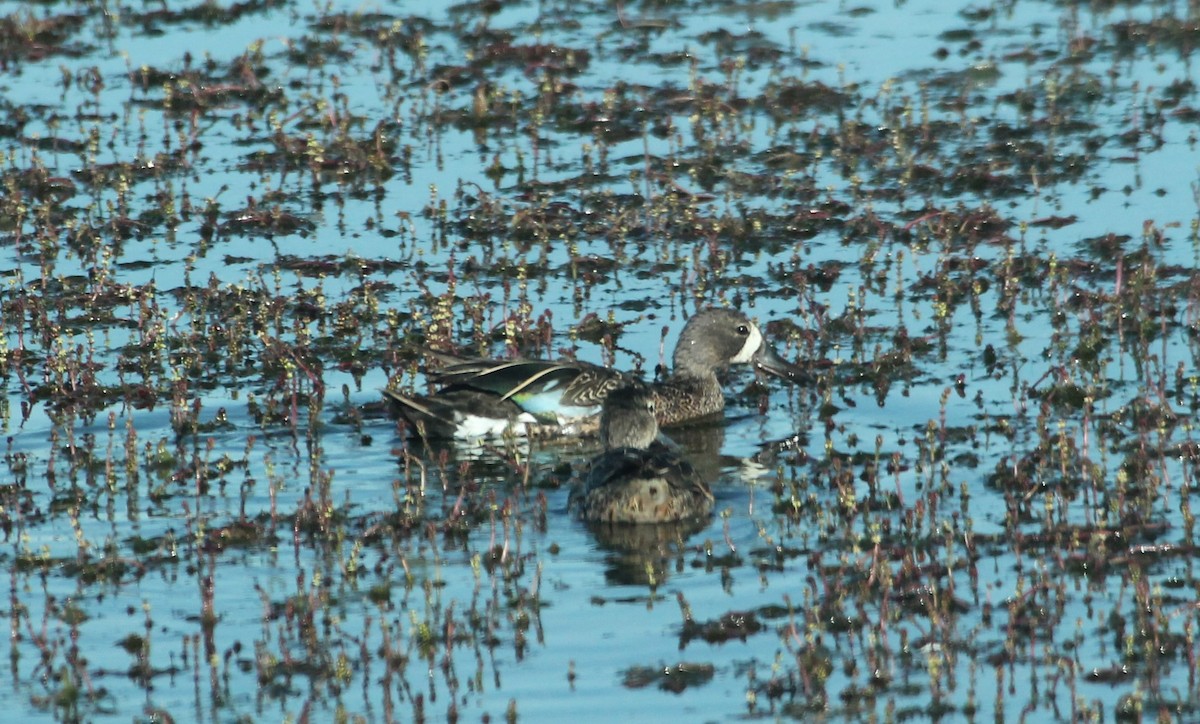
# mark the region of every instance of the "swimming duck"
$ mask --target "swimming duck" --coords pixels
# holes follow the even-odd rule
[[[572,490],[569,505],[584,521],[614,523],[666,523],[705,518],[711,513],[714,499],[709,487],[691,465],[674,450],[658,440],[655,391],[643,384],[631,384],[608,393],[603,405],[599,425],[600,439],[606,450],[591,461],[583,487]]]
[[[611,391],[638,379],[628,374],[585,362],[517,359],[513,360],[472,360],[452,364],[430,375],[441,387],[431,395],[407,395],[384,389],[395,413],[407,419],[422,436],[470,439],[508,434],[568,435],[595,432],[602,403]],[[708,308],[691,317],[682,330],[673,355],[673,370],[669,377],[651,385],[656,399],[656,415],[659,426],[672,426],[722,411],[725,403],[717,373],[732,364],[750,364],[772,375],[796,382],[809,380],[807,371],[782,359],[766,342],[758,327],[742,313],[732,309]]]

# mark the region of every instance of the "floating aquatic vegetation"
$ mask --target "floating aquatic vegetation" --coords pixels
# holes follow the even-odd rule
[[[654,684],[663,690],[678,694],[683,693],[686,689],[707,684],[714,678],[715,668],[712,664],[702,663],[680,662],[672,665],[648,666],[635,666],[625,670],[622,679],[623,685],[632,689],[637,689]]]

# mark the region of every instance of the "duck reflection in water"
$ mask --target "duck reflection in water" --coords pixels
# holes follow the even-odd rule
[[[690,538],[708,527],[709,519],[692,519],[683,521],[650,525],[638,525],[595,523],[586,524],[596,541],[598,550],[604,551],[604,577],[608,586],[649,586],[652,590],[663,583],[673,574],[681,573],[699,557],[702,546],[687,544]]]

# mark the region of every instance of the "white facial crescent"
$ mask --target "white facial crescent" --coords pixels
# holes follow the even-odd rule
[[[755,324],[750,323],[749,328],[750,332],[744,345],[740,351],[731,359],[731,363],[749,363],[755,354],[763,343],[763,338],[761,333]]]

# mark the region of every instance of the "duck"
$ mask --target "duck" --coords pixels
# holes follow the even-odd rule
[[[655,391],[648,385],[635,383],[614,390],[605,397],[599,422],[599,437],[605,450],[589,462],[583,485],[572,490],[567,507],[575,511],[580,519],[590,523],[627,524],[653,524],[703,520],[712,514],[714,497],[708,485],[696,471],[676,450],[661,439],[658,429]]]
[[[439,389],[428,395],[404,394],[391,388],[383,390],[394,416],[406,419],[419,436],[468,440],[513,434],[541,436],[595,434],[604,400],[614,390],[640,380],[634,375],[582,361],[518,359],[505,360],[477,359],[456,361],[429,375]],[[673,353],[673,368],[666,378],[650,385],[656,400],[656,417],[659,427],[671,427],[723,412],[725,397],[717,374],[732,365],[747,364],[776,377],[796,383],[812,381],[806,369],[785,360],[769,345],[757,325],[739,310],[712,307],[701,310],[687,320]]]

